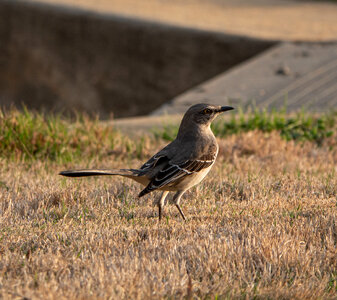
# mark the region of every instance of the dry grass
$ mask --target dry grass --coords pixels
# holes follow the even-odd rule
[[[206,298],[211,299],[246,298],[279,299],[336,299],[337,295],[337,168],[337,139],[336,134],[319,147],[312,143],[285,142],[277,133],[263,133],[255,131],[220,139],[221,151],[215,167],[203,183],[185,195],[182,204],[188,218],[186,224],[173,206],[166,206],[164,222],[158,224],[157,209],[151,205],[154,194],[139,200],[135,197],[141,188],[135,183],[119,178],[64,179],[56,175],[59,170],[71,166],[43,160],[22,161],[10,159],[1,159],[0,208],[1,237],[0,252],[0,298],[81,299],[109,298],[114,299]],[[118,152],[86,163],[86,156],[78,162],[78,166],[106,166],[115,167],[140,165],[143,157],[136,159]],[[162,141],[153,142],[146,139],[142,151],[146,157],[162,146]]]

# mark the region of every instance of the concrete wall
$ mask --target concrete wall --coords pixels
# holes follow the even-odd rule
[[[0,105],[4,106],[24,104],[33,109],[62,112],[68,114],[76,109],[107,118],[112,112],[115,117],[120,117],[146,114],[191,87],[229,68],[274,44],[273,42],[257,40],[159,24],[124,18],[113,15],[104,15],[86,11],[12,0],[1,0],[0,5]]]

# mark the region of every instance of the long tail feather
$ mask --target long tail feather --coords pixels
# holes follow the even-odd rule
[[[59,175],[70,177],[79,177],[92,176],[117,175],[131,177],[137,176],[138,170],[132,169],[83,169],[79,170],[68,170],[60,172]]]

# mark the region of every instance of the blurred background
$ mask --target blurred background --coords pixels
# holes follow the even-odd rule
[[[72,115],[76,110],[105,119],[113,116],[117,118],[158,114],[174,114],[183,112],[189,105],[199,102],[236,105],[246,108],[252,105],[269,109],[282,107],[286,102],[290,110],[306,109],[316,111],[325,111],[337,106],[337,1],[276,0],[173,0],[169,1],[161,0],[42,0],[38,1],[0,0],[0,106],[5,107],[13,106]]]

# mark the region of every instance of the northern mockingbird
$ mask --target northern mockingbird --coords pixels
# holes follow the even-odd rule
[[[159,219],[162,219],[162,212],[168,192],[172,191],[176,192],[173,198],[173,200],[183,219],[186,220],[185,216],[180,207],[180,200],[182,196],[188,189],[202,181],[213,165],[216,159],[218,152],[218,145],[215,137],[210,128],[211,123],[220,113],[234,109],[229,106],[217,106],[205,104],[197,104],[190,107],[185,114],[180,125],[176,139],[169,144],[157,153],[138,169],[120,169],[103,170],[99,169],[85,170],[70,170],[59,172],[60,175],[71,177],[75,177],[105,175],[118,175],[130,178],[147,187],[140,192],[139,198],[155,190],[163,190],[162,194],[157,203],[159,211]]]

